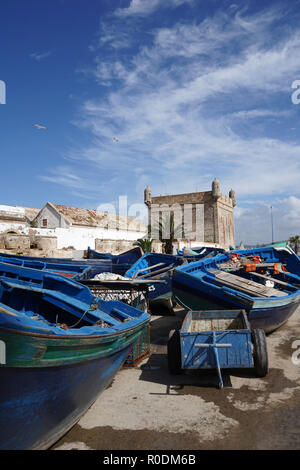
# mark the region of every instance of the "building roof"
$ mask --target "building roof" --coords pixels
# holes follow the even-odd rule
[[[146,231],[146,226],[140,219],[133,217],[127,217],[96,210],[79,208],[70,206],[54,204],[49,202],[47,203],[51,206],[60,214],[72,225],[91,227],[111,228],[115,228],[127,230],[128,229],[138,231]]]
[[[62,215],[73,225],[93,226],[97,226],[100,220],[95,210],[83,209],[64,205],[60,205],[51,203],[48,203],[53,207]]]
[[[128,217],[96,210],[87,209],[55,204],[49,202],[45,204],[50,206],[58,213],[63,216],[70,225],[74,226],[110,228],[114,229],[138,231],[144,232],[147,230],[145,224],[140,219],[133,217]],[[12,222],[26,223],[34,221],[45,206],[41,209],[27,207],[0,205],[0,220]]]
[[[40,210],[41,209],[30,208],[28,207],[16,206],[0,205],[0,218],[1,220],[18,222],[26,222],[27,220],[31,221],[36,217]]]
[[[25,210],[25,215],[26,217],[29,221],[33,221],[36,217],[40,211],[40,209],[28,207],[21,207]]]

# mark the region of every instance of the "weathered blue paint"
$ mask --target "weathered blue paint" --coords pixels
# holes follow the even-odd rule
[[[149,287],[149,296],[150,306],[152,302],[160,303],[164,303],[169,306],[172,296],[172,289],[171,276],[173,269],[177,266],[181,265],[184,261],[182,257],[165,254],[153,253],[147,253],[139,259],[124,275],[129,278],[161,280],[165,282],[158,284],[153,283]]]
[[[0,390],[0,449],[16,450],[31,449],[47,449],[75,424],[85,411],[89,408],[99,395],[109,384],[126,359],[129,351],[129,346],[124,349],[107,357],[68,366],[41,368],[15,368],[0,366],[1,385]]]
[[[88,279],[89,275],[89,271],[91,271],[91,267],[87,265],[81,265],[79,260],[77,264],[68,264],[49,262],[45,258],[43,261],[35,260],[31,260],[1,256],[0,257],[0,262],[5,262],[5,263],[23,267],[54,272],[58,274],[62,274],[66,276],[75,280],[83,280]]]
[[[44,271],[0,263],[0,342],[5,344],[5,359],[0,366],[0,449],[20,449],[47,448],[74,424],[108,384],[126,359],[131,346],[139,337],[144,328],[149,322],[150,316],[144,312],[118,301],[105,302],[93,296],[87,287],[76,282]]]
[[[78,266],[79,262],[80,265],[89,268],[86,278],[89,279],[93,278],[97,274],[105,272],[110,272],[122,275],[132,266],[128,263],[122,264],[114,262],[110,259],[81,259],[59,258],[54,258],[32,257],[27,256],[15,255],[4,253],[0,253],[1,259],[2,257],[4,262],[6,259],[10,259],[12,258],[24,261],[37,262],[41,262],[54,263],[58,265],[62,265]]]
[[[225,369],[240,368],[254,368],[253,352],[250,327],[246,316],[246,312],[242,310],[227,310],[217,311],[191,311],[187,314],[180,330],[181,358],[181,365],[182,369],[217,369],[219,377],[220,388],[223,384],[221,373],[221,368]],[[228,328],[217,329],[220,320],[239,321],[239,327],[228,326]],[[210,325],[214,325],[214,330],[201,330],[201,326],[207,319]],[[196,323],[196,328],[191,328],[192,321]]]
[[[232,344],[231,348],[223,348],[218,351],[219,363],[220,367],[225,368],[238,368],[243,367],[250,368],[254,367],[251,343],[252,345],[250,326],[247,320],[245,312],[241,310],[226,310],[218,311],[215,310],[211,311],[191,311],[187,314],[180,330],[182,367],[184,369],[211,368],[216,368],[215,356],[212,349],[202,349],[196,346],[198,343],[205,344]],[[221,329],[214,331],[215,337],[213,339],[213,331],[190,331],[191,322],[197,320],[213,320],[216,326],[218,320],[238,319],[239,318],[243,326],[238,329]]]
[[[143,254],[141,247],[136,247],[118,255],[114,255],[109,253],[101,253],[91,249],[92,248],[88,247],[87,254],[87,259],[110,259],[113,265],[133,265],[137,260],[141,258]]]

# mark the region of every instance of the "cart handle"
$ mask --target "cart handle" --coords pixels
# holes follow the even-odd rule
[[[217,348],[231,348],[232,344],[225,343],[221,344],[220,343],[216,344],[216,335],[214,331],[213,333],[213,342],[212,344],[202,343],[198,343],[194,344],[195,347],[204,348],[213,348],[214,353],[216,361],[217,368],[219,379],[219,388],[223,388],[223,383],[220,366]]]

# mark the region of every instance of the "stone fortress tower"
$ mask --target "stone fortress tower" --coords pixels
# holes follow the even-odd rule
[[[157,225],[157,221],[162,220],[173,212],[176,226],[182,224],[182,238],[178,239],[178,247],[187,246],[195,246],[203,244],[212,244],[227,249],[231,246],[235,247],[234,220],[234,208],[236,205],[236,196],[235,191],[231,189],[228,196],[221,194],[220,183],[215,177],[212,183],[211,191],[200,192],[153,197],[151,189],[148,185],[144,191],[144,201],[148,208],[148,223],[152,228]]]

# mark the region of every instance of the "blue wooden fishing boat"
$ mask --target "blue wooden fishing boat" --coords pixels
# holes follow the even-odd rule
[[[201,247],[193,247],[192,249],[188,250],[177,250],[177,252],[179,256],[184,256],[189,262],[199,260],[203,258],[212,257],[226,252],[227,251],[221,248],[208,246],[203,246]]]
[[[153,253],[146,253],[125,273],[125,277],[134,279],[153,280],[159,280],[164,282],[150,284],[149,289],[149,300],[151,309],[152,307],[164,305],[171,313],[173,309],[171,276],[175,267],[180,265],[185,262],[182,257],[165,254]]]
[[[299,273],[300,261],[294,253],[284,248],[265,247],[251,250],[237,250],[211,258],[201,260],[176,268],[173,273],[172,282],[173,294],[178,302],[191,310],[198,310],[228,308],[241,308],[247,311],[249,321],[252,328],[262,329],[266,332],[270,332],[278,328],[287,321],[300,304],[300,278]]]
[[[74,264],[52,263],[45,260],[41,261],[35,260],[29,260],[17,258],[3,257],[0,256],[0,262],[4,262],[10,264],[34,269],[43,270],[56,273],[65,276],[63,277],[71,278],[75,280],[81,280],[88,279],[88,275],[92,268],[88,265]]]
[[[87,287],[72,280],[44,271],[0,263],[0,449],[47,449],[76,423],[81,416],[109,384],[126,359],[131,347],[148,326],[150,316],[144,312],[118,301],[103,301],[93,296]]]
[[[139,247],[135,247],[129,250],[118,255],[114,255],[109,253],[101,253],[88,247],[87,254],[87,259],[110,259],[114,265],[128,265],[132,266],[135,262],[143,256],[143,250]]]
[[[105,272],[112,272],[118,274],[123,275],[130,266],[128,264],[124,265],[113,264],[111,259],[83,259],[61,258],[35,257],[19,255],[3,253],[0,253],[1,258],[5,261],[7,259],[12,259],[12,258],[24,261],[34,261],[52,263],[60,265],[69,265],[73,267],[79,264],[87,268],[91,268],[87,272],[87,278],[91,279],[98,274]]]
[[[236,250],[232,251],[243,257],[251,256],[260,257],[266,261],[264,262],[275,263],[281,263],[286,266],[286,270],[300,277],[300,259],[298,255],[288,246],[284,246],[280,245],[277,246],[273,245],[269,246],[251,249],[246,249]]]

